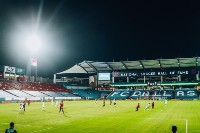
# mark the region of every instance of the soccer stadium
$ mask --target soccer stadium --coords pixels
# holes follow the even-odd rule
[[[200,133],[200,93],[200,24],[200,1],[147,1],[85,0],[0,0],[0,111],[0,133]]]
[[[78,132],[83,133],[103,132],[110,133],[160,133],[171,132],[175,130],[180,133],[198,133],[200,124],[199,101],[199,67],[200,57],[194,57],[192,58],[158,59],[152,60],[123,61],[117,62],[106,62],[84,61],[75,65],[68,69],[54,74],[54,79],[41,78],[26,75],[27,70],[20,68],[8,66],[1,66],[0,70],[1,74],[0,87],[0,114],[1,120],[0,127],[0,131],[3,132],[9,124],[9,122],[14,121],[16,131],[24,133],[50,133],[48,132],[65,133],[63,132],[72,133]],[[37,61],[33,60],[32,67],[37,67]],[[61,113],[60,104],[61,100],[63,101]]]

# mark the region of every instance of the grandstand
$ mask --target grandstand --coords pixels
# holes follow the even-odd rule
[[[75,99],[79,99],[81,98],[77,96],[72,94],[72,91],[57,84],[47,83],[26,82],[19,82],[11,80],[7,80],[3,79],[0,82],[0,98],[6,100],[23,100],[27,99],[32,100],[41,100],[42,98],[49,99],[53,99],[51,98],[58,99],[69,99],[67,100]]]
[[[160,59],[152,60],[126,61],[114,62],[104,62],[84,61],[75,65],[67,70],[58,73],[54,75],[54,83],[47,82],[47,80],[34,78],[29,77],[25,75],[25,70],[18,68],[6,66],[2,67],[1,72],[3,76],[0,81],[0,91],[1,89],[0,98],[7,100],[17,100],[26,99],[39,100],[43,98],[50,99],[101,99],[106,94],[108,94],[108,99],[124,99],[153,98],[158,99],[162,98],[175,99],[197,99],[199,96],[199,65],[200,57],[195,57],[193,58]],[[60,77],[57,80],[56,77]]]
[[[65,84],[67,83],[69,89],[71,87],[69,82],[66,77],[62,78],[67,75],[68,76],[72,74],[83,75],[89,75],[88,82],[92,88],[94,88],[99,91],[99,98],[101,98],[103,94],[110,94],[108,98],[124,99],[131,98],[135,99],[139,97],[143,98],[147,96],[150,97],[160,98],[185,99],[196,99],[199,95],[198,91],[199,85],[199,65],[200,57],[194,57],[192,58],[183,58],[167,59],[145,60],[131,61],[109,62],[103,62],[85,61],[81,62],[66,70],[58,73],[54,75],[54,83]],[[77,90],[77,88],[72,85],[75,93],[80,93],[83,98],[88,96],[85,90]],[[95,84],[95,87],[91,86],[91,83]],[[108,93],[105,93],[105,90],[108,90]],[[60,77],[60,79],[56,79],[56,77]],[[78,84],[77,87],[81,87]],[[145,91],[145,94],[142,93]]]

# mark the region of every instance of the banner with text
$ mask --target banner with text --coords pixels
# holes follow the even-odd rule
[[[26,73],[25,69],[20,68],[16,68],[15,70],[16,74],[25,75]]]
[[[4,72],[9,73],[15,73],[15,67],[5,66],[4,67]]]
[[[147,71],[138,71],[122,72],[113,72],[112,75],[114,77],[135,77],[150,76],[158,76],[173,75],[194,75],[198,73],[198,70],[195,68],[191,69],[186,69],[170,70],[163,70]]]
[[[179,89],[181,90],[176,90],[175,93],[175,98],[178,99],[190,99],[197,98],[198,97],[198,93],[196,89],[189,89],[183,90]]]
[[[170,98],[175,99],[173,98],[180,99],[193,99],[198,98],[198,94],[197,90],[192,88],[187,88],[189,89],[175,90],[175,91],[171,89],[159,90],[142,90],[126,91],[127,90],[121,91],[115,91],[110,94],[107,98],[110,99],[125,99],[132,98],[130,99],[145,98],[163,98]]]

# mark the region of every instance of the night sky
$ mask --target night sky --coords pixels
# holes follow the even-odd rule
[[[21,42],[24,39],[13,39],[15,35],[20,35],[24,29],[28,31],[32,29],[35,23],[39,22],[38,30],[45,33],[48,39],[39,53],[33,55],[38,58],[38,75],[45,77],[53,77],[53,74],[59,72],[63,71],[84,60],[95,61],[109,61],[136,60],[166,58],[183,58],[200,56],[200,4],[192,1],[158,1],[160,2],[146,1],[134,2],[133,0],[127,1],[94,0],[89,1],[85,0],[46,0],[42,1],[36,0],[0,0],[0,64],[5,65],[18,67],[26,69],[29,56]],[[41,9],[39,20],[37,21],[39,9]],[[24,26],[23,30],[20,29]]]

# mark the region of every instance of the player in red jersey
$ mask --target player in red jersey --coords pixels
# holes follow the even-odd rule
[[[108,94],[105,94],[104,97],[103,102],[103,106],[101,107],[105,107],[105,102],[107,98]]]
[[[60,105],[60,109],[59,113],[60,113],[61,109],[64,115],[63,105],[64,107],[63,101],[61,99]]]
[[[110,99],[110,105],[112,105],[112,99]]]
[[[103,106],[101,107],[105,107],[105,98],[103,101]]]
[[[152,109],[154,109],[154,100],[152,103]]]
[[[138,105],[136,106],[136,110],[137,112],[140,107],[140,103],[138,103]]]

